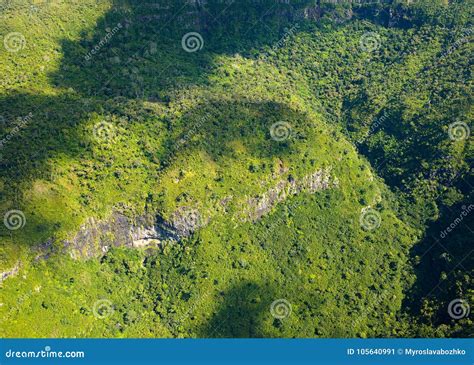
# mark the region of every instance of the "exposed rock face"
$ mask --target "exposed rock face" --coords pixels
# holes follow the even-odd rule
[[[20,261],[18,261],[13,268],[10,269],[6,271],[0,273],[0,283],[1,283],[6,279],[11,276],[12,276],[16,275],[19,271],[20,267]]]
[[[79,231],[73,239],[64,242],[65,249],[75,258],[89,258],[98,256],[104,254],[112,247],[122,246],[131,247],[143,247],[158,243],[165,239],[176,239],[176,235],[171,231],[159,226],[156,219],[152,216],[146,216],[133,220],[118,212],[114,212],[109,219],[98,221],[91,218],[81,227]]]
[[[331,168],[319,170],[300,179],[296,179],[290,176],[285,180],[281,180],[272,188],[260,195],[253,197],[244,197],[244,200],[235,200],[233,196],[227,197],[221,201],[222,207],[226,208],[229,203],[234,202],[234,212],[231,220],[243,222],[257,221],[267,214],[280,203],[291,197],[304,192],[312,194],[318,191],[334,188],[338,186],[338,179],[331,177]],[[173,228],[176,233],[179,237],[185,237],[189,236],[196,230],[207,225],[218,213],[218,210],[202,212],[196,208],[184,207],[180,207],[172,214],[169,226]],[[224,215],[228,213],[220,213]]]
[[[65,250],[75,258],[93,258],[104,254],[112,247],[123,246],[133,248],[147,247],[159,244],[164,240],[178,241],[189,236],[198,229],[207,225],[213,217],[220,213],[214,212],[200,212],[197,208],[187,207],[179,207],[171,216],[168,222],[151,214],[133,220],[118,212],[114,212],[109,219],[100,221],[90,218],[80,229],[74,238],[64,243]],[[267,214],[280,203],[292,196],[305,192],[311,194],[323,190],[337,187],[338,183],[337,178],[331,177],[331,169],[322,169],[298,179],[289,176],[286,180],[281,180],[272,188],[260,195],[253,197],[246,197],[242,200],[235,201],[234,196],[229,196],[221,201],[222,207],[234,202],[238,212],[233,212],[235,220],[243,222],[257,221]]]
[[[176,211],[169,222],[164,221],[161,217],[157,217],[153,215],[143,216],[133,220],[119,212],[115,212],[107,219],[99,221],[93,218],[89,218],[72,239],[64,242],[64,247],[66,252],[70,253],[73,258],[93,258],[104,254],[112,247],[116,247],[123,246],[133,248],[141,248],[155,245],[160,243],[165,240],[169,240],[178,241],[184,237],[188,237],[196,230],[204,225],[197,210],[188,208],[181,208]]]
[[[305,192],[312,194],[318,191],[328,189],[332,187],[336,187],[338,183],[337,179],[331,179],[330,169],[323,169],[315,172],[300,179],[295,179],[291,176],[286,180],[282,180],[273,188],[272,188],[260,196],[249,198],[246,205],[244,221],[254,221],[258,220],[264,215],[268,213],[279,203],[284,201],[289,197]]]
[[[201,213],[196,209],[191,208],[187,207],[182,207],[175,211],[172,215],[170,225],[174,229],[178,236],[185,237],[189,236],[195,231],[201,227],[205,226],[208,222],[203,220]]]

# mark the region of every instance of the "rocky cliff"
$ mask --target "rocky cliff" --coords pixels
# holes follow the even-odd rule
[[[201,211],[194,207],[183,206],[175,211],[167,221],[154,214],[146,214],[136,218],[131,218],[117,211],[113,212],[110,217],[104,220],[89,218],[72,239],[63,242],[63,249],[74,258],[79,259],[90,258],[103,255],[112,247],[123,246],[133,248],[153,247],[166,240],[178,242],[209,223],[218,216],[217,211]],[[222,204],[228,205],[233,204],[236,208],[226,219],[243,222],[256,221],[268,214],[280,203],[293,196],[303,193],[313,194],[319,191],[338,187],[338,179],[332,176],[329,169],[322,169],[301,178],[290,178],[277,181],[273,188],[257,196],[237,198],[230,196],[223,200]],[[47,257],[49,250],[53,249],[52,245],[46,244],[39,248],[39,257]]]

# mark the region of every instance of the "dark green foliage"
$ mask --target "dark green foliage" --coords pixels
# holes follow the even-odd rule
[[[294,1],[291,5],[269,1],[209,2],[205,7],[174,1],[112,1],[42,4],[33,13],[25,1],[12,1],[2,12],[1,33],[20,32],[26,36],[26,47],[16,54],[0,49],[0,138],[11,135],[0,151],[0,212],[21,208],[28,223],[18,232],[0,228],[1,270],[20,269],[2,284],[2,337],[315,337],[468,336],[472,328],[472,319],[453,320],[446,308],[455,297],[472,302],[472,215],[468,216],[443,238],[439,229],[447,227],[470,205],[472,194],[472,139],[450,140],[449,126],[460,121],[472,126],[472,48],[469,43],[473,7],[465,0],[444,5],[435,1],[358,5]],[[147,249],[113,248],[97,259],[72,260],[64,249],[64,239],[71,239],[88,217],[103,219],[116,209],[133,218],[150,211],[169,221],[180,208],[191,206],[200,211],[206,224],[179,243],[167,240]],[[327,168],[336,184],[314,192],[302,191],[270,204],[259,219],[253,219],[249,201],[268,196],[278,183],[288,184]],[[204,41],[203,50],[189,54],[182,49],[182,36],[198,30]],[[291,137],[280,142],[271,138],[272,125],[281,121],[291,125]],[[374,230],[360,225],[361,214],[370,207],[381,220]],[[292,312],[281,319],[269,310],[277,300],[285,300]],[[361,48],[361,39],[368,34],[376,38],[375,50]],[[26,126],[14,134],[15,121],[32,113]],[[51,242],[52,251],[43,257],[37,244]],[[114,33],[94,55],[90,53],[110,32]],[[105,138],[97,138],[97,125],[105,127]]]

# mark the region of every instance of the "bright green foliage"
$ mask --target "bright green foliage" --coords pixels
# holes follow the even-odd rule
[[[472,49],[467,41],[472,9],[464,1],[446,6],[430,2],[352,7],[325,4],[313,14],[323,15],[318,21],[294,16],[312,1],[299,1],[295,9],[282,3],[261,19],[267,2],[235,4],[228,9],[222,1],[209,1],[207,11],[177,2],[99,1],[39,3],[33,11],[25,2],[13,1],[3,11],[0,33],[21,32],[27,44],[19,53],[0,49],[0,116],[0,138],[11,134],[16,118],[33,115],[24,128],[0,148],[0,212],[21,208],[26,217],[26,226],[16,231],[0,228],[1,270],[20,269],[2,284],[0,335],[9,337],[363,337],[467,335],[472,322],[469,318],[454,322],[445,312],[452,298],[472,299],[472,256],[468,255],[471,217],[430,253],[432,236],[439,236],[439,225],[448,226],[471,196],[472,139],[451,141],[447,127],[458,120],[470,125],[472,118],[472,83],[469,72]],[[158,247],[145,249],[114,248],[95,260],[72,260],[63,249],[64,240],[72,238],[89,217],[105,219],[115,210],[134,218],[150,212],[170,221],[177,210],[190,207],[199,211],[203,227],[179,242],[163,241]],[[332,175],[330,187],[290,195],[270,207],[258,220],[250,217],[248,200],[263,196],[280,183],[299,180],[324,169]],[[203,50],[188,54],[180,44],[184,34],[198,29],[204,40]],[[272,302],[284,298],[291,306],[291,315],[280,320],[271,314]],[[361,216],[369,206],[379,216],[380,226],[369,230],[360,223]],[[271,136],[272,125],[281,121],[291,128],[291,136],[280,142]],[[46,258],[39,256],[36,245],[51,241],[56,250]],[[361,39],[369,33],[377,38],[375,50],[361,48]],[[439,285],[450,289],[440,293],[431,291]],[[89,52],[102,43],[95,55]]]

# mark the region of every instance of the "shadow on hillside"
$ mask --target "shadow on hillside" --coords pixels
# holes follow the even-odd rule
[[[455,322],[449,314],[448,307],[450,302],[457,299],[463,299],[469,302],[469,293],[464,291],[471,286],[470,279],[474,273],[474,251],[470,243],[474,238],[474,229],[473,206],[469,204],[465,205],[457,204],[446,211],[443,218],[431,224],[426,233],[425,239],[411,249],[411,259],[415,269],[416,281],[408,292],[402,307],[409,313],[419,318],[425,323],[432,323],[436,326]],[[455,334],[460,337],[465,337],[469,335],[467,326]],[[435,301],[426,307],[426,300]]]
[[[291,6],[275,6],[279,2],[251,1],[244,7],[241,2],[208,1],[212,6],[208,9],[171,0],[167,1],[144,2],[137,0],[116,0],[110,12],[100,19],[92,33],[84,32],[80,41],[62,40],[63,61],[58,71],[50,75],[51,82],[59,88],[72,90],[65,96],[36,95],[16,93],[0,98],[0,109],[12,112],[3,115],[9,120],[27,115],[31,111],[33,118],[29,127],[25,128],[2,148],[0,158],[0,176],[10,187],[2,193],[2,199],[21,206],[20,191],[26,191],[32,180],[39,179],[50,180],[53,170],[47,161],[55,157],[82,158],[91,153],[89,135],[84,135],[78,127],[94,113],[104,114],[103,103],[110,99],[132,100],[140,104],[146,101],[168,103],[173,97],[176,89],[206,84],[219,55],[236,53],[251,54],[256,49],[275,44],[281,38],[283,28],[292,23]],[[202,127],[199,132],[207,143],[198,145],[216,161],[223,155],[232,156],[233,150],[225,144],[240,138],[257,157],[262,157],[285,153],[287,145],[281,144],[268,149],[264,142],[253,140],[251,136],[266,132],[276,111],[298,120],[305,117],[296,114],[284,106],[270,102],[247,104],[237,101],[233,103],[220,102],[211,106],[219,111],[234,110],[232,115],[215,115],[212,122]],[[269,303],[264,298],[273,298],[272,290],[247,282],[231,290],[226,296],[221,310],[202,331],[202,337],[266,337],[261,324],[268,312]],[[45,237],[52,237],[58,226],[43,216],[28,221]],[[201,105],[183,118],[182,123],[198,123],[197,118],[206,116],[206,106]],[[435,282],[421,280],[418,274],[419,280],[414,290],[422,293]],[[190,32],[198,32],[202,40],[198,37],[186,46],[182,45],[183,37]],[[165,139],[169,145],[175,143],[173,125],[164,125],[170,129]],[[428,254],[423,264],[423,272],[436,265]],[[239,123],[248,119],[256,121],[252,125]],[[254,291],[262,297],[260,302],[253,297]],[[428,241],[419,246],[430,245]]]
[[[193,108],[180,119],[180,125],[176,126],[177,130],[186,131],[181,135],[187,142],[187,146],[196,154],[205,151],[215,162],[220,162],[223,157],[239,160],[239,154],[235,149],[244,149],[245,153],[260,159],[275,157],[282,157],[293,152],[294,146],[293,142],[294,138],[290,138],[276,142],[271,135],[272,125],[282,121],[291,123],[292,129],[283,131],[295,133],[313,126],[307,115],[297,112],[283,104],[271,101],[259,102],[237,98],[231,101],[208,100],[204,103],[199,104]],[[170,142],[179,144],[180,138],[170,138]],[[303,134],[297,138],[304,138]]]
[[[50,182],[54,177],[54,166],[50,159],[77,158],[87,149],[90,142],[81,135],[78,127],[82,121],[91,111],[89,106],[75,96],[67,95],[59,97],[16,93],[0,97],[0,109],[5,111],[3,115],[5,124],[0,127],[4,132],[4,142],[0,151],[0,177],[4,184],[1,190],[1,205],[4,210],[20,209],[25,196],[35,191],[40,199],[45,192],[41,186],[33,186],[32,181],[39,179]],[[44,207],[40,207],[27,216],[25,228],[17,231],[10,231],[2,224],[0,228],[0,237],[12,237],[28,235],[29,239],[37,241],[30,244],[42,242],[52,237],[58,228],[58,223],[39,213]]]
[[[126,138],[139,138],[140,161],[118,166],[118,170],[134,170],[137,164],[144,167],[144,174],[150,174],[149,179],[156,179],[156,171],[163,168],[181,154],[205,154],[218,164],[231,161],[238,163],[239,155],[236,148],[245,150],[246,155],[265,160],[275,156],[281,157],[292,152],[294,146],[293,139],[276,142],[270,136],[271,126],[283,116],[300,129],[311,124],[307,116],[291,109],[287,106],[276,102],[255,102],[239,99],[228,101],[207,101],[192,108],[180,118],[171,120],[156,119],[153,113],[126,99],[114,100],[102,100],[80,98],[73,94],[57,97],[23,94],[15,94],[0,99],[0,107],[31,111],[31,119],[3,148],[0,154],[0,178],[11,183],[2,190],[2,199],[10,205],[7,209],[21,209],[23,199],[31,193],[40,200],[42,194],[51,192],[48,187],[49,182],[55,182],[58,177],[64,182],[71,177],[65,169],[75,169],[81,180],[66,182],[69,187],[87,187],[79,202],[84,207],[91,204],[91,194],[96,186],[114,171],[115,153],[95,135],[98,121],[107,121],[119,135],[119,141],[111,145],[119,149],[126,148]],[[59,217],[58,211],[62,210],[64,202],[58,196],[56,212],[46,212],[46,216],[41,216],[42,208],[29,213],[28,224],[23,233],[28,234],[32,244],[44,241],[54,236],[63,223],[50,220]],[[142,130],[140,123],[149,125],[152,121],[155,127],[149,136],[141,136],[135,131]],[[147,143],[148,138],[160,138],[163,144],[159,150],[155,145],[150,149]],[[0,234],[10,236],[10,232],[2,225]],[[76,160],[73,165],[63,162]],[[97,166],[103,166],[105,170],[97,169]],[[70,212],[69,206],[65,211]],[[6,116],[13,119],[13,115]]]
[[[247,6],[242,6],[241,2],[208,1],[206,8],[183,1],[168,1],[164,0],[144,3],[136,0],[116,0],[111,11],[99,20],[93,34],[83,33],[80,42],[65,40],[61,43],[65,59],[58,72],[51,75],[52,82],[59,87],[71,88],[87,96],[111,97],[118,96],[155,101],[167,101],[172,89],[205,83],[210,70],[213,68],[215,55],[245,53],[265,45],[272,45],[280,39],[283,28],[292,21],[290,5],[283,5],[270,1],[247,1]]]
[[[123,105],[132,100],[138,108],[148,101],[166,104],[175,97],[176,90],[206,84],[220,54],[231,55],[236,53],[251,54],[266,46],[270,47],[280,40],[285,28],[295,22],[295,8],[291,5],[270,1],[246,1],[245,6],[240,2],[223,2],[219,0],[210,0],[205,8],[187,1],[164,0],[147,2],[136,0],[115,0],[109,12],[99,19],[95,28],[91,32],[84,31],[79,41],[63,40],[61,44],[63,57],[59,70],[49,75],[51,84],[68,92],[64,96],[36,95],[18,93],[0,97],[0,106],[9,112],[3,114],[8,121],[32,113],[33,117],[29,126],[21,130],[2,150],[0,175],[10,185],[3,193],[2,200],[21,206],[20,190],[25,190],[25,184],[35,179],[48,179],[52,172],[47,160],[59,156],[75,158],[91,153],[90,137],[78,128],[93,114],[104,115],[104,104],[117,99],[115,109],[109,106],[107,113],[127,114]],[[304,119],[284,106],[269,102],[251,104],[218,102],[219,110],[234,110],[234,115],[220,115],[233,122],[226,126],[224,119],[217,119],[203,128],[207,143],[200,146],[215,159],[232,152],[229,147],[217,145],[243,137],[249,148],[259,157],[284,153],[289,145],[285,143],[273,144],[269,147],[251,138],[253,132],[267,133],[272,113],[280,113],[293,120]],[[164,129],[169,129],[166,145],[175,143],[173,126],[164,120]],[[183,43],[184,35],[197,31],[202,39],[194,38],[195,43]],[[182,119],[186,123],[193,114],[204,117],[203,110],[193,110]],[[239,114],[256,122],[251,125],[239,124]],[[3,135],[7,135],[12,126],[2,126]]]
[[[63,60],[58,71],[50,75],[51,84],[68,92],[61,96],[37,95],[17,92],[0,98],[0,108],[5,111],[1,123],[2,137],[8,136],[15,124],[16,118],[32,114],[31,120],[5,144],[0,152],[0,175],[7,186],[2,189],[2,204],[6,209],[21,208],[23,196],[19,193],[30,190],[31,182],[38,179],[49,181],[53,172],[49,161],[55,158],[83,159],[92,156],[91,137],[82,126],[93,115],[127,114],[126,103],[133,102],[137,110],[146,100],[165,104],[173,97],[175,89],[205,83],[218,54],[246,53],[257,47],[271,44],[280,38],[283,27],[291,20],[290,13],[291,6],[282,5],[275,13],[275,3],[270,1],[257,2],[249,1],[247,8],[233,2],[209,1],[209,9],[183,1],[168,1],[164,0],[145,3],[137,0],[116,0],[108,13],[100,19],[92,33],[83,32],[79,41],[62,40]],[[219,124],[226,131],[222,133],[208,129],[208,142],[205,146],[206,151],[215,158],[227,152],[213,146],[223,138],[224,142],[237,137],[242,128],[247,135],[250,131],[248,126]],[[220,107],[235,109],[249,117],[279,107],[274,105],[267,106],[256,103],[246,107],[238,103],[234,106],[223,103]],[[41,223],[41,216],[28,222],[38,221],[38,229],[50,238],[57,228],[56,223]],[[198,32],[203,39],[194,50],[195,43],[182,44],[183,35],[191,32]],[[163,130],[169,129],[168,146],[174,143],[172,126],[163,121]],[[258,127],[267,129],[263,116]],[[150,156],[151,161],[160,160],[159,156]],[[261,150],[255,144],[251,149],[255,151]],[[258,153],[273,153],[277,151],[261,151]],[[129,116],[131,122],[140,123]]]
[[[270,286],[257,284],[250,282],[243,282],[238,284],[222,294],[223,300],[219,310],[204,327],[198,330],[198,337],[207,338],[262,338],[269,337],[269,334],[265,332],[263,322],[271,318],[270,308],[271,304],[275,299],[275,294],[274,289]]]

